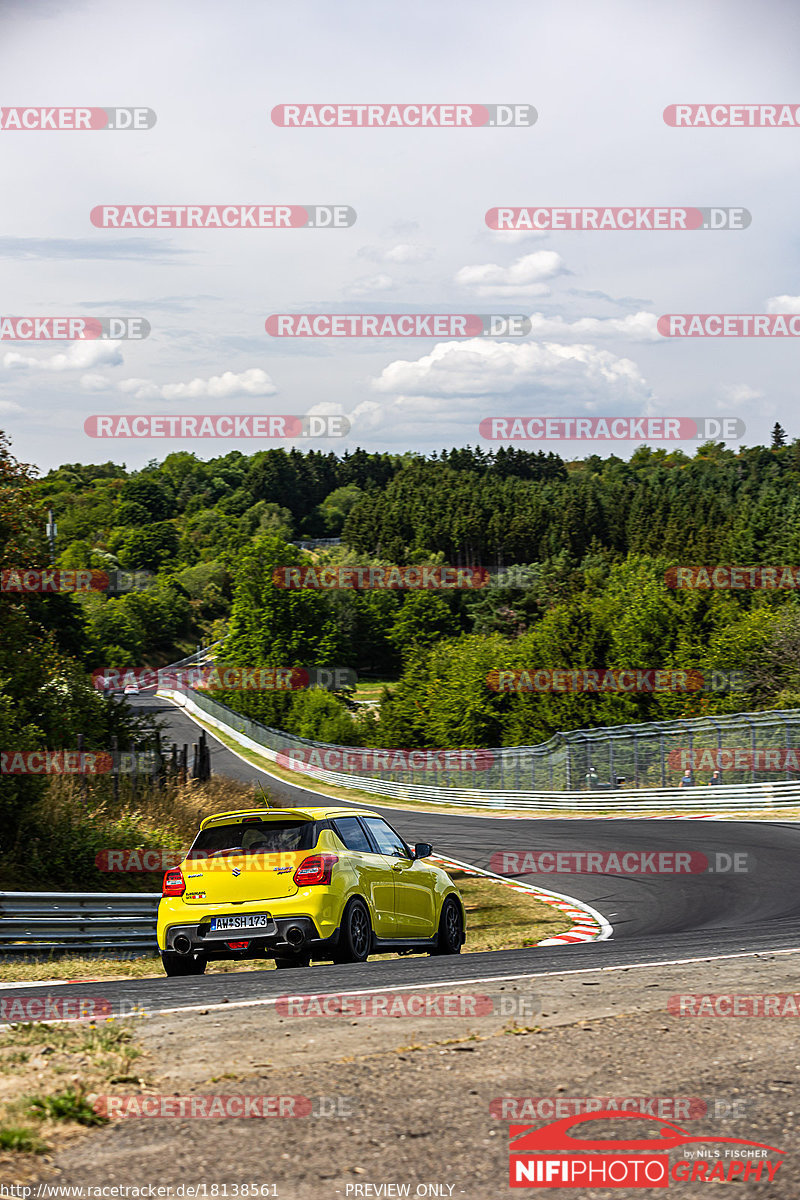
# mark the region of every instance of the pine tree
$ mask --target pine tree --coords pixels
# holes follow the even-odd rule
[[[777,420],[774,426],[773,425],[771,446],[773,450],[781,448],[786,445],[786,432]]]

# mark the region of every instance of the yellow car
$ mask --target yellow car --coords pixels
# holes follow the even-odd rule
[[[225,812],[207,817],[183,863],[165,873],[158,915],[158,944],[167,975],[202,975],[209,960],[274,958],[278,968],[307,966],[313,958],[338,962],[364,962],[372,952],[457,954],[465,940],[465,911],[459,892],[445,871],[425,860],[433,853],[430,844],[420,842],[412,849],[377,812],[338,807],[316,807]]]

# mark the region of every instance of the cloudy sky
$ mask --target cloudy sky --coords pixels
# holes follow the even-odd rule
[[[143,131],[1,131],[0,316],[145,317],[153,329],[146,341],[0,342],[0,419],[18,457],[46,469],[68,461],[118,461],[134,467],[179,448],[207,456],[264,446],[255,441],[95,440],[83,433],[84,419],[95,413],[343,413],[353,423],[350,436],[302,446],[424,451],[479,441],[478,424],[486,416],[735,416],[746,422],[745,444],[765,440],[775,420],[800,437],[795,401],[797,339],[664,339],[655,328],[659,314],[800,312],[796,201],[800,128],[674,129],[664,123],[662,111],[670,103],[800,103],[795,66],[800,14],[789,0],[694,0],[663,5],[632,0],[511,0],[499,7],[462,0],[375,2],[146,0],[132,6],[74,0],[0,0],[0,66],[4,106],[140,106],[156,110],[157,125]],[[743,206],[753,215],[749,229],[732,231],[507,233],[488,230],[483,216],[493,206],[604,206]],[[520,339],[278,339],[264,332],[270,313],[521,313],[532,318],[531,334]],[[539,112],[534,127],[453,129],[280,128],[270,118],[277,103],[528,103]],[[96,204],[347,204],[358,214],[346,229],[100,229],[89,220]],[[547,444],[571,456],[609,452],[608,444]],[[626,457],[636,446],[628,441],[612,448]]]

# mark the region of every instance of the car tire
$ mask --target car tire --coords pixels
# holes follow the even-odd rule
[[[161,951],[162,963],[167,976],[184,976],[201,975],[205,973],[207,960],[203,954],[187,955],[182,955],[169,951]]]
[[[445,899],[440,916],[436,948],[430,953],[438,955],[450,955],[460,953],[464,938],[464,920],[461,906],[452,894]]]
[[[310,965],[310,957],[300,955],[300,956],[280,958],[276,957],[274,961],[276,969],[304,968]]]
[[[366,962],[372,948],[372,931],[368,908],[363,900],[357,897],[349,902],[343,913],[340,927],[339,940],[333,958],[334,963]]]

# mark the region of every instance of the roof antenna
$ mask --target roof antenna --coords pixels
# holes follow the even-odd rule
[[[262,795],[266,808],[272,808],[269,798],[260,782],[258,785]]]

